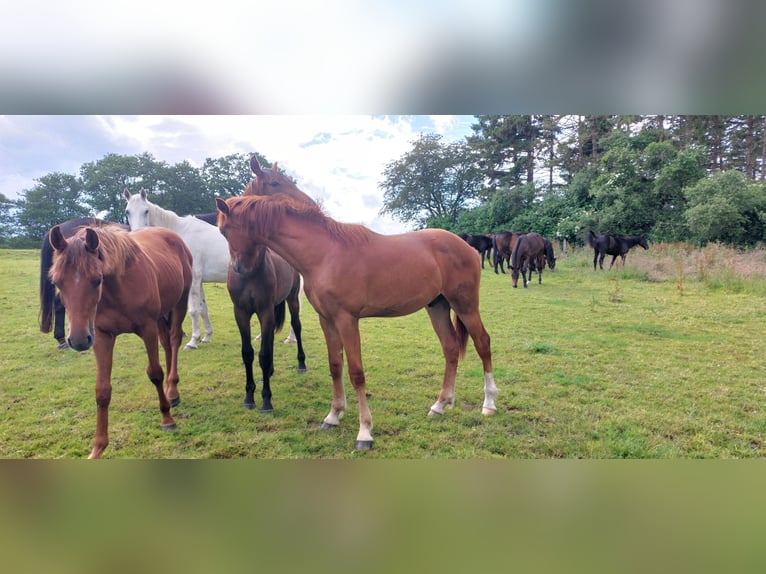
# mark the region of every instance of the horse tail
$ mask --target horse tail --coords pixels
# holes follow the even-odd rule
[[[463,359],[466,353],[468,339],[469,333],[466,327],[460,318],[455,313],[454,321],[454,325],[458,341],[459,359]]]
[[[41,247],[40,288],[39,286],[40,304],[40,312],[39,319],[41,332],[45,333],[49,333],[52,328],[54,303],[55,297],[55,288],[49,278],[48,274],[52,265],[53,249],[49,241],[49,232],[46,232]]]
[[[517,240],[512,252],[511,257],[511,267],[514,269],[518,269],[519,265],[519,255],[521,248],[522,243],[525,238],[525,235],[520,235]]]
[[[286,315],[286,300],[283,300],[275,306],[274,311],[275,324],[274,329],[275,332],[279,332],[282,328],[284,324]]]

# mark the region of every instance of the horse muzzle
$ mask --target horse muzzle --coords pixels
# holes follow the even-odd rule
[[[92,347],[94,340],[94,328],[92,324],[89,324],[86,330],[78,331],[74,331],[70,328],[69,336],[67,337],[67,341],[70,347],[71,348],[76,351],[86,351]]]

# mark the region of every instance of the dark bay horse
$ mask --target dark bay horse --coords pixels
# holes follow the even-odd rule
[[[86,227],[67,240],[59,227],[53,227],[50,233],[50,242],[55,252],[49,276],[58,288],[69,318],[68,344],[76,351],[83,351],[93,347],[96,363],[96,388],[97,420],[95,437],[89,458],[99,458],[108,444],[108,409],[111,398],[111,373],[116,336],[125,333],[135,333],[143,340],[148,358],[147,375],[156,388],[162,417],[161,428],[167,431],[176,427],[169,409],[179,403],[177,359],[183,335],[182,324],[187,311],[188,297],[192,279],[192,255],[180,236],[166,229],[150,228],[132,232]],[[158,339],[165,351],[166,373],[159,362]]]
[[[52,262],[54,250],[50,242],[50,230],[47,230],[41,245],[41,259],[39,288],[40,308],[40,314],[39,318],[40,328],[43,333],[49,333],[53,328],[53,336],[57,340],[59,350],[68,348],[65,336],[65,309],[61,302],[54,285],[49,278],[49,272]],[[68,220],[57,225],[65,238],[70,237],[83,227],[99,227],[112,226],[127,230],[128,226],[121,224],[90,217]]]
[[[457,235],[476,250],[481,257],[481,262],[482,270],[485,266],[485,259],[489,262],[492,251],[493,243],[493,239],[492,235],[484,234],[473,234],[461,233]]]
[[[490,339],[479,314],[479,290],[481,266],[474,250],[453,233],[435,228],[389,236],[380,235],[360,225],[340,223],[326,216],[317,205],[276,169],[261,168],[250,163],[257,178],[248,187],[247,195],[216,201],[220,213],[219,226],[234,252],[247,251],[251,243],[264,243],[285,258],[303,276],[305,294],[318,313],[326,342],[333,389],[332,408],[324,420],[323,429],[338,426],[347,406],[343,381],[343,356],[345,352],[349,377],[356,393],[359,407],[359,430],[355,446],[358,451],[373,448],[372,418],[367,401],[358,322],[361,318],[404,316],[425,307],[440,341],[445,358],[445,369],[441,393],[430,409],[430,414],[441,414],[454,403],[457,362],[464,355],[469,334],[483,363],[485,393],[482,414],[494,414],[497,390],[492,371]],[[454,310],[454,325],[450,313]]]
[[[497,275],[498,271],[498,264],[502,273],[506,273],[503,267],[504,260],[510,269],[511,254],[518,238],[522,234],[506,231],[502,231],[495,234],[493,238],[493,254],[494,270]]]
[[[256,385],[253,375],[254,349],[252,345],[250,320],[255,313],[260,323],[260,347],[258,357],[262,375],[262,412],[272,412],[270,379],[274,372],[273,350],[275,333],[282,328],[285,318],[285,305],[290,306],[291,328],[297,343],[298,373],[306,373],[305,354],[302,342],[302,329],[299,316],[300,310],[301,276],[282,257],[261,243],[251,242],[236,251],[230,248],[230,262],[227,279],[227,288],[234,307],[234,314],[241,338],[241,353],[245,368],[246,382],[243,406],[248,409],[255,409],[254,394]]]
[[[623,267],[629,250],[637,245],[646,250],[648,249],[648,242],[644,236],[619,236],[606,234],[596,235],[592,231],[588,231],[587,238],[588,243],[594,250],[594,257],[593,262],[594,270],[596,270],[597,261],[601,270],[603,270],[603,261],[606,255],[613,255],[609,268],[610,270],[614,264],[617,257],[620,256]]]
[[[511,259],[512,279],[512,286],[516,288],[520,271],[523,279],[523,287],[527,289],[527,277],[526,272],[529,267],[529,279],[531,282],[532,271],[531,267],[533,264],[538,273],[538,283],[541,284],[542,273],[545,262],[545,242],[542,236],[536,233],[532,232],[521,235],[518,239],[514,247]]]

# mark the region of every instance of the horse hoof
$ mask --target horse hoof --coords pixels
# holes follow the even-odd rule
[[[169,400],[171,407],[177,407],[180,403],[181,402],[180,397],[174,397],[176,398],[169,399]]]
[[[299,367],[297,370],[297,371],[299,374],[303,374],[307,372],[307,368],[305,367]]]
[[[188,344],[184,346],[184,350],[196,350],[197,348],[197,346],[196,345]]]
[[[273,407],[271,406],[264,406],[260,409],[261,413],[263,413],[268,414],[273,412]]]
[[[365,451],[373,449],[373,440],[357,440],[355,444],[355,449],[358,451]]]
[[[247,410],[252,410],[255,408],[255,404],[254,403],[244,402],[243,404],[243,408],[245,408]]]
[[[336,428],[338,426],[325,422],[323,422],[320,428],[322,430],[328,430]]]
[[[162,424],[160,428],[164,431],[171,431],[176,429],[176,422],[168,424]]]
[[[432,408],[430,408],[428,413],[427,416],[431,417],[438,416],[442,416],[445,414],[442,412],[437,411]]]
[[[484,407],[482,409],[482,414],[487,416],[491,416],[496,414],[498,409],[494,408]]]

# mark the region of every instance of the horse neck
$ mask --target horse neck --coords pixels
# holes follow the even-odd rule
[[[310,273],[313,268],[321,267],[323,258],[328,255],[329,251],[328,247],[338,242],[331,235],[320,223],[286,215],[281,218],[279,222],[274,222],[274,231],[267,237],[257,239],[277,253],[301,274],[305,275]]]
[[[150,204],[149,214],[150,224],[154,226],[167,228],[176,231],[181,227],[184,219],[173,212],[160,207],[154,204]]]

